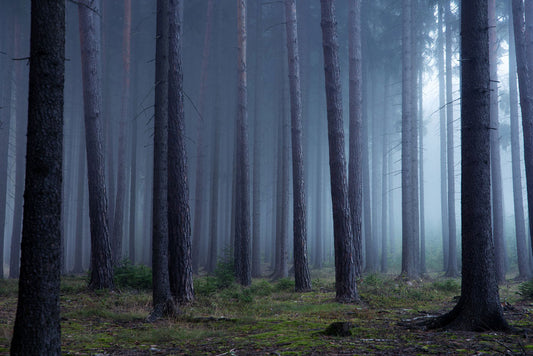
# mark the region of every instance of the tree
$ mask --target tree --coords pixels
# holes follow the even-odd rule
[[[238,40],[238,97],[237,120],[237,139],[236,156],[237,160],[236,177],[236,210],[235,239],[238,243],[240,251],[237,255],[239,259],[237,274],[237,278],[240,284],[247,286],[251,284],[250,240],[250,205],[249,182],[248,123],[247,114],[247,85],[246,50],[247,42],[246,19],[246,0],[237,0],[237,18]]]
[[[497,51],[499,44],[496,31],[497,20],[496,17],[496,5],[495,0],[489,0],[489,44],[490,66],[490,84],[491,88],[490,105],[491,132],[490,136],[491,144],[491,180],[493,231],[493,236],[495,247],[495,257],[496,277],[499,282],[505,281],[505,249],[503,225],[502,179],[500,152],[500,140],[499,119],[498,114],[499,110],[497,62]]]
[[[457,254],[456,229],[455,196],[454,141],[453,114],[453,97],[452,74],[452,65],[451,61],[452,55],[452,19],[450,7],[450,3],[445,1],[444,7],[446,26],[446,111],[447,121],[446,125],[447,129],[447,175],[448,199],[447,203],[448,209],[448,257],[447,270],[445,274],[448,277],[458,277]]]
[[[461,297],[452,311],[431,321],[430,327],[475,331],[489,330],[494,331],[510,329],[503,316],[503,311],[500,303],[494,267],[494,248],[491,231],[490,168],[490,95],[488,0],[474,0],[461,3],[461,84],[461,162],[462,175],[461,194],[462,232],[462,274]]]
[[[168,79],[168,182],[172,182],[168,187],[168,199],[169,251],[170,255],[169,266],[170,289],[175,300],[181,304],[193,303],[194,297],[191,250],[191,236],[188,181],[187,183],[187,160],[185,146],[185,118],[183,104],[182,34],[181,13],[181,0],[169,0],[169,35],[168,60],[169,64]]]
[[[295,0],[285,0],[285,6],[287,45],[291,107],[291,128],[293,187],[293,210],[294,257],[295,287],[296,291],[303,292],[311,290],[311,285],[307,254],[306,203],[305,192],[304,169],[302,130],[302,110],[300,80],[300,70],[297,25],[297,16]]]
[[[350,119],[349,124],[349,164],[348,168],[349,172],[349,199],[351,215],[351,220],[354,245],[354,253],[355,271],[357,278],[362,275],[362,196],[362,97],[362,65],[361,42],[361,0],[353,0],[350,2],[349,23],[349,114]]]
[[[336,30],[335,7],[333,1],[321,0],[321,21],[323,48],[327,110],[329,153],[334,234],[335,266],[336,294],[336,300],[340,302],[354,302],[359,300],[356,283],[354,252],[351,225],[351,217],[348,199],[345,153],[344,148],[344,132],[342,120],[342,102],[338,53],[338,44]]]
[[[412,160],[413,151],[411,146],[414,145],[412,132],[414,128],[413,122],[412,90],[413,90],[412,79],[412,61],[411,4],[411,0],[403,0],[402,3],[402,146],[401,150],[402,172],[402,274],[409,278],[415,278],[418,276],[417,257],[417,252],[414,248],[416,238],[414,224],[415,220],[413,208],[414,200],[413,192],[414,176]]]
[[[528,263],[528,251],[526,241],[526,233],[524,217],[523,197],[522,193],[521,162],[519,135],[518,99],[517,86],[517,70],[512,13],[512,3],[510,0],[509,5],[509,86],[510,112],[511,146],[513,190],[513,198],[516,238],[518,266],[519,274],[518,279],[525,279],[529,278],[531,272]]]
[[[533,87],[531,82],[533,75],[529,67],[529,63],[532,63],[533,57],[533,18],[533,2],[526,2],[526,9],[522,0],[513,0],[512,8],[516,55],[522,120],[524,147],[524,155],[526,178],[527,200],[528,204],[529,230],[533,232],[533,97],[531,94]],[[533,234],[530,233],[531,242],[533,242]],[[527,31],[524,29],[527,24]],[[524,16],[526,22],[524,24]]]
[[[123,48],[123,76],[121,106],[121,113],[119,123],[118,141],[117,174],[116,196],[109,199],[115,199],[115,206],[112,230],[112,249],[113,263],[118,264],[122,258],[122,246],[124,218],[126,186],[126,123],[129,113],[130,77],[131,73],[130,69],[131,57],[131,0],[124,0]]]
[[[168,74],[169,70],[168,57],[168,46],[169,0],[157,0],[157,9],[156,45],[155,62],[155,95],[154,118],[154,138],[153,195],[152,252],[152,279],[153,305],[154,309],[148,320],[154,320],[165,315],[173,315],[177,310],[170,291],[169,268],[169,261],[168,186]]]
[[[32,1],[31,6],[30,73],[28,107],[28,123],[24,214],[23,221],[21,265],[17,310],[11,349],[11,355],[61,355],[59,298],[60,288],[62,155],[65,54],[65,2],[60,0]]]
[[[81,50],[82,73],[87,161],[89,192],[89,206],[91,237],[91,275],[89,285],[91,289],[114,288],[111,250],[109,238],[106,190],[104,172],[104,159],[102,147],[102,124],[101,120],[102,102],[100,72],[100,50],[99,35],[100,31],[99,10],[99,0],[81,0],[78,7]]]

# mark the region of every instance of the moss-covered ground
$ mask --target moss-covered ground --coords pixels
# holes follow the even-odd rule
[[[432,315],[437,315],[451,309],[454,304],[453,299],[460,293],[459,280],[429,277],[419,281],[403,281],[392,276],[374,275],[365,276],[358,285],[362,303],[349,305],[334,302],[334,287],[331,270],[313,273],[313,291],[309,293],[295,293],[290,279],[274,282],[258,279],[247,289],[234,284],[222,285],[214,277],[200,277],[196,279],[196,303],[182,309],[182,314],[176,318],[159,320],[153,323],[144,322],[151,309],[151,291],[125,288],[114,292],[93,292],[86,290],[86,277],[65,277],[62,282],[61,300],[62,316],[62,349],[64,354],[79,355],[359,355],[398,355],[455,354],[460,355],[533,354],[533,301],[522,299],[518,292],[518,282],[510,282],[500,287],[500,294],[507,319],[517,330],[511,334],[492,332],[476,333],[441,331],[426,331],[421,328],[405,326]],[[0,354],[8,354],[17,301],[17,282],[10,280],[0,280]],[[353,323],[352,336],[344,337],[325,336],[322,332],[334,321],[345,321]]]

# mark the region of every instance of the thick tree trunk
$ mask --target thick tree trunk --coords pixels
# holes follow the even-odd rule
[[[60,288],[61,220],[63,124],[65,53],[65,2],[61,0],[53,1],[32,1],[31,18],[30,63],[30,80],[28,104],[28,122],[25,195],[26,199],[24,210],[21,263],[18,302],[13,337],[11,344],[11,355],[61,355],[59,298]]]
[[[109,238],[106,190],[104,172],[104,158],[102,146],[102,130],[101,113],[102,103],[100,75],[99,71],[100,61],[99,29],[100,25],[97,13],[99,8],[97,0],[81,0],[78,7],[79,15],[79,25],[81,48],[83,90],[84,94],[84,108],[89,194],[89,209],[91,225],[91,275],[89,285],[91,289],[114,288],[111,249]]]
[[[154,153],[153,176],[153,194],[152,251],[153,303],[154,308],[148,320],[154,320],[164,315],[170,315],[177,311],[171,295],[169,275],[169,232],[168,199],[168,77],[169,70],[168,57],[168,48],[169,44],[168,37],[169,5],[168,0],[157,0],[157,7],[156,49],[155,58],[155,95],[154,118]]]
[[[205,231],[202,231],[203,226],[206,225],[204,216],[205,208],[205,170],[207,166],[206,157],[207,156],[205,139],[206,133],[206,119],[204,116],[206,111],[204,106],[207,89],[209,58],[210,60],[211,32],[213,13],[213,0],[209,0],[207,6],[207,18],[204,39],[201,69],[199,104],[200,120],[197,124],[197,139],[196,154],[197,160],[196,165],[194,218],[192,234],[192,256],[193,272],[198,274],[200,263],[200,251],[202,244],[207,242],[202,240],[202,236],[205,236]]]
[[[412,136],[413,124],[413,115],[411,102],[412,98],[412,66],[411,53],[412,47],[411,18],[411,0],[403,0],[402,3],[402,150],[401,156],[402,166],[402,264],[401,273],[408,278],[414,278],[418,277],[418,269],[416,265],[416,256],[417,252],[412,249],[413,245],[414,233],[413,222],[415,221],[413,207],[414,201],[412,184],[414,184],[412,158],[413,150],[411,149],[413,134]]]
[[[496,277],[499,282],[505,282],[505,250],[503,224],[502,181],[501,172],[499,119],[498,114],[499,108],[497,62],[497,49],[499,45],[496,30],[496,8],[495,0],[489,0],[489,25],[490,81],[490,118],[491,134],[490,132],[491,150],[491,180],[493,231],[493,236],[495,248],[495,258]]]
[[[299,292],[311,291],[311,284],[307,254],[307,218],[304,175],[303,138],[302,140],[302,110],[300,80],[299,48],[298,43],[296,6],[295,0],[285,0],[286,32],[287,38],[288,60],[290,93],[291,107],[291,130],[293,186],[293,210],[294,258],[295,284],[295,290]]]
[[[238,192],[237,197],[237,207],[236,232],[235,237],[239,242],[240,253],[239,254],[240,261],[237,273],[238,280],[241,285],[246,286],[251,284],[250,220],[249,167],[248,130],[247,105],[247,53],[246,4],[246,0],[237,0],[237,18],[238,40],[238,98],[237,121],[237,171],[236,188]]]
[[[361,38],[361,0],[353,0],[350,2],[349,23],[349,115],[350,119],[349,124],[349,164],[348,168],[349,174],[349,198],[354,246],[354,257],[356,277],[361,277],[363,264],[362,257],[362,148],[362,67]]]
[[[462,330],[475,331],[489,330],[494,331],[510,329],[503,316],[503,311],[500,303],[494,267],[494,247],[491,235],[490,167],[490,92],[489,50],[488,0],[473,0],[461,3],[461,98],[461,161],[462,173],[461,196],[462,230],[462,277],[461,296],[458,303],[452,311],[434,320],[431,326]]]
[[[443,4],[444,0],[439,0],[438,5],[438,59],[439,97],[439,119],[440,153],[440,186],[441,208],[443,259],[443,270],[447,272],[449,257],[448,255],[449,251],[448,207],[447,194],[447,175],[446,171],[447,159],[446,125],[445,78],[444,49],[445,41],[443,31],[443,15],[444,11]]]
[[[448,240],[449,244],[448,249],[448,267],[445,276],[450,277],[458,277],[457,252],[456,229],[455,194],[455,174],[454,149],[453,100],[452,71],[452,23],[452,17],[449,2],[445,2],[444,6],[446,26],[446,83],[447,133],[447,175],[448,197]]]
[[[119,123],[117,170],[117,186],[116,197],[110,197],[110,199],[115,198],[115,212],[113,220],[112,241],[112,247],[113,263],[117,265],[122,258],[122,245],[124,224],[126,185],[126,122],[128,120],[129,112],[130,83],[131,31],[131,0],[124,0],[123,48],[123,77],[121,107],[121,115]]]
[[[338,57],[338,45],[336,29],[335,10],[334,2],[326,0],[321,0],[321,20],[325,76],[325,83],[327,107],[328,132],[332,206],[334,225],[335,273],[336,287],[336,300],[340,302],[356,302],[359,298],[356,285],[356,280],[353,241],[351,227],[351,217],[348,196],[344,136],[344,130],[342,120],[342,100],[340,80],[340,69]]]
[[[517,253],[518,265],[519,274],[517,278],[523,280],[530,278],[531,272],[528,262],[528,251],[526,241],[526,232],[524,214],[522,187],[521,162],[521,158],[519,138],[518,94],[517,89],[517,69],[516,62],[515,43],[512,18],[509,22],[509,83],[510,113],[511,145],[513,190],[514,214]],[[512,15],[512,3],[510,2],[509,11],[511,17]]]
[[[187,160],[185,146],[185,124],[183,92],[182,43],[181,0],[169,0],[169,44],[168,101],[168,182],[172,182],[168,187],[168,213],[169,235],[169,266],[170,288],[173,296],[179,304],[188,304],[194,301],[193,277],[191,251],[191,234],[188,184],[187,179]]]

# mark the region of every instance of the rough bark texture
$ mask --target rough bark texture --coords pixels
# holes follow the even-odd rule
[[[451,312],[434,320],[431,326],[452,329],[475,331],[489,330],[493,331],[508,330],[509,326],[504,319],[498,293],[498,288],[494,268],[494,247],[491,234],[490,169],[490,90],[488,16],[488,0],[472,0],[462,3],[461,24],[461,59],[462,63],[461,78],[461,158],[462,178],[461,193],[462,231],[462,277],[461,296],[458,303]]]
[[[493,236],[495,247],[495,259],[496,277],[499,283],[505,281],[505,250],[503,224],[502,180],[500,152],[499,110],[497,62],[497,51],[499,44],[496,31],[496,26],[497,22],[496,15],[496,8],[495,0],[489,0],[489,44],[490,66],[490,121],[491,130],[490,134],[491,160],[491,182],[492,204]]]
[[[204,116],[206,111],[204,106],[207,89],[209,58],[210,60],[211,32],[213,13],[213,0],[209,0],[207,6],[207,18],[204,39],[201,69],[200,90],[198,106],[201,117],[197,125],[197,138],[196,155],[197,159],[196,166],[196,174],[194,217],[192,235],[192,263],[194,272],[198,273],[200,262],[200,251],[202,244],[207,242],[201,240],[204,235],[206,230],[202,231],[204,225],[206,225],[204,215],[206,207],[205,200],[205,179],[206,175],[205,171],[207,166],[206,157],[206,119]]]
[[[445,41],[443,31],[443,14],[444,10],[443,5],[444,0],[439,0],[438,7],[438,60],[439,80],[439,116],[440,150],[440,186],[441,208],[443,259],[443,270],[447,272],[448,263],[449,259],[448,254],[449,243],[448,236],[448,219],[447,184],[446,172],[447,158],[446,128],[445,93],[444,45]]]
[[[522,188],[521,165],[521,158],[519,138],[518,94],[517,87],[517,71],[513,22],[512,17],[509,23],[509,87],[510,109],[511,145],[513,191],[514,214],[517,254],[519,275],[517,279],[526,279],[530,277],[531,273],[528,262],[528,253],[526,241],[526,235]],[[509,2],[509,11],[511,17],[512,15],[512,2]]]
[[[416,265],[416,253],[418,252],[413,250],[414,231],[413,226],[414,219],[412,186],[414,183],[411,144],[412,146],[413,115],[411,102],[412,90],[412,62],[411,58],[412,54],[411,11],[411,0],[403,0],[402,3],[402,142],[401,154],[402,168],[402,261],[401,273],[408,278],[414,278],[418,277],[418,269]]]
[[[354,302],[359,299],[356,284],[353,240],[351,228],[351,217],[348,200],[346,165],[344,146],[344,131],[342,119],[342,101],[340,79],[340,72],[338,56],[338,44],[336,30],[335,9],[334,2],[326,0],[321,0],[321,20],[324,62],[328,128],[329,155],[334,234],[335,266],[336,294],[336,300],[340,302]]]
[[[247,68],[246,61],[247,55],[246,4],[246,0],[237,0],[237,19],[238,41],[238,97],[237,120],[237,171],[236,188],[238,192],[237,197],[237,207],[236,232],[235,237],[239,242],[240,253],[239,254],[240,261],[237,273],[238,280],[241,285],[246,286],[251,285],[250,236],[250,224],[249,163],[248,130],[247,105]]]
[[[126,121],[128,120],[129,110],[130,82],[131,29],[131,0],[124,0],[123,48],[123,76],[121,106],[121,114],[119,122],[118,143],[117,174],[116,197],[110,196],[110,199],[115,199],[115,208],[112,229],[112,251],[113,263],[116,264],[122,259],[122,245],[124,225],[126,185]]]
[[[448,195],[447,199],[448,213],[448,258],[447,269],[445,275],[448,277],[458,277],[457,252],[456,229],[455,194],[455,175],[454,148],[453,107],[452,63],[452,31],[451,27],[452,19],[450,7],[450,3],[445,1],[444,10],[445,8],[446,34],[446,89],[447,141],[447,179]]]
[[[99,69],[100,65],[99,26],[99,16],[95,13],[99,11],[98,1],[92,0],[81,0],[78,8],[79,16],[79,25],[81,48],[82,70],[86,143],[89,192],[89,208],[91,231],[91,275],[88,287],[95,289],[114,288],[111,250],[109,238],[107,206],[107,201],[104,172],[104,159],[102,147],[102,124],[101,120],[102,106],[101,86]]]
[[[11,355],[61,355],[59,293],[60,293],[62,165],[64,65],[65,58],[65,2],[61,0],[48,1],[32,1],[31,15],[30,66],[30,76],[28,107],[28,121],[25,196],[25,202],[23,224],[21,265],[17,311],[11,348]]]
[[[166,314],[172,314],[175,310],[174,302],[171,295],[169,278],[168,203],[168,106],[168,0],[157,0],[157,7],[156,49],[155,58],[155,95],[154,118],[154,144],[153,199],[152,250],[153,303],[154,309],[150,318],[154,320]]]
[[[363,264],[362,257],[362,148],[362,64],[361,41],[361,0],[353,0],[350,2],[349,25],[349,137],[349,163],[348,167],[349,175],[349,198],[354,248],[354,252],[355,272],[357,277],[361,277]]]
[[[168,102],[168,182],[173,182],[168,187],[169,256],[169,266],[170,288],[173,296],[179,304],[188,304],[194,301],[193,277],[191,251],[191,234],[188,184],[187,179],[187,161],[184,138],[185,126],[183,91],[182,44],[181,0],[169,0],[169,43]]]
[[[302,135],[302,107],[300,81],[300,71],[296,5],[295,0],[285,0],[285,8],[288,57],[289,79],[291,107],[291,142],[292,146],[293,202],[294,265],[295,277],[295,290],[301,292],[311,290],[311,282],[308,264],[307,249],[307,219],[304,174],[303,140]]]

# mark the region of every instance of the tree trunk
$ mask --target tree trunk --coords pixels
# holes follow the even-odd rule
[[[455,170],[454,155],[453,100],[452,71],[452,37],[451,26],[452,20],[450,6],[449,2],[445,2],[444,9],[445,13],[446,29],[446,81],[447,133],[447,171],[448,193],[448,240],[449,244],[448,251],[448,268],[445,274],[446,277],[458,277],[457,254],[456,229],[455,194]]]
[[[154,153],[153,176],[153,195],[152,250],[153,304],[154,308],[148,320],[154,320],[164,315],[170,315],[177,311],[171,295],[169,273],[169,225],[168,206],[168,120],[168,75],[169,71],[168,56],[169,40],[168,42],[169,0],[157,0],[157,9],[156,47],[155,60],[155,95],[154,118]]]
[[[414,184],[414,179],[412,169],[412,146],[413,115],[411,102],[412,98],[412,62],[411,58],[412,54],[411,11],[411,0],[402,0],[402,151],[401,155],[402,167],[402,269],[401,273],[408,278],[414,278],[418,277],[418,269],[416,265],[416,251],[412,250],[414,235],[414,230],[412,225],[415,220],[413,216],[414,212],[412,208],[414,203],[412,184]]]
[[[104,171],[104,159],[102,147],[102,130],[101,113],[102,103],[100,75],[100,50],[99,35],[100,22],[97,14],[99,9],[98,1],[92,0],[81,0],[78,8],[82,66],[82,75],[84,98],[84,108],[89,194],[89,209],[91,224],[91,274],[89,285],[90,289],[110,289],[114,288],[111,250],[109,238],[107,204]]]
[[[208,248],[209,252],[207,271],[212,274],[215,270],[217,262],[218,250],[218,220],[219,184],[220,176],[219,171],[220,149],[220,127],[221,123],[218,117],[215,120],[214,140],[212,155],[212,163],[213,167],[211,183],[210,218],[210,234],[209,232],[210,239]],[[220,112],[217,108],[216,113]],[[218,104],[218,98],[217,100],[217,106]]]
[[[236,189],[238,190],[237,199],[237,210],[236,239],[239,240],[240,254],[240,268],[237,272],[239,283],[244,286],[251,285],[250,236],[250,214],[249,173],[248,127],[247,108],[247,69],[246,60],[247,56],[246,5],[246,0],[237,0],[237,18],[238,40],[238,98],[237,121],[237,170]]]
[[[346,164],[344,148],[344,131],[342,119],[342,100],[340,80],[340,69],[338,57],[338,45],[336,29],[335,10],[334,2],[326,0],[321,0],[321,20],[323,47],[327,109],[330,172],[332,204],[334,227],[335,270],[336,290],[336,300],[340,302],[356,302],[359,298],[356,285],[356,280],[353,241],[351,227],[351,217],[348,199]]]
[[[255,122],[254,126],[253,153],[253,185],[252,190],[253,210],[252,214],[253,218],[252,247],[252,277],[261,277],[261,253],[260,249],[261,237],[261,231],[260,227],[261,217],[261,201],[260,203],[261,185],[261,138],[262,134],[261,127],[260,113],[263,83],[262,70],[262,33],[263,29],[262,20],[262,3],[257,2],[256,7],[256,25],[255,40],[257,48],[255,58],[255,71],[254,77],[255,81],[254,100],[254,118]]]
[[[213,13],[213,0],[209,0],[207,6],[207,19],[204,37],[203,51],[201,69],[199,104],[200,120],[197,125],[197,139],[196,154],[197,158],[196,167],[196,175],[194,215],[192,244],[192,256],[193,272],[198,273],[200,262],[200,251],[202,244],[202,228],[206,225],[204,216],[205,208],[205,169],[207,165],[206,158],[206,145],[205,141],[206,121],[204,117],[206,111],[204,105],[207,88],[209,57],[211,42],[211,32]]]
[[[126,184],[126,124],[129,114],[130,78],[131,36],[131,0],[124,0],[124,12],[123,39],[123,77],[121,107],[121,115],[119,123],[117,180],[117,186],[116,197],[110,197],[110,199],[115,198],[115,214],[113,220],[112,244],[113,264],[118,264],[122,258],[122,246],[125,204]]]
[[[304,173],[303,143],[302,134],[302,110],[300,80],[299,48],[298,43],[296,6],[295,0],[285,0],[286,32],[287,38],[288,60],[290,93],[291,103],[291,129],[293,188],[293,218],[294,252],[295,290],[299,292],[311,291],[311,283],[308,264],[307,249],[307,224]]]
[[[387,203],[388,191],[387,178],[389,174],[387,170],[387,165],[388,157],[391,153],[389,152],[389,137],[388,126],[393,124],[392,123],[389,117],[389,107],[388,103],[390,92],[390,77],[387,73],[384,82],[384,97],[382,125],[382,160],[381,183],[381,222],[382,234],[381,257],[381,261],[380,269],[382,274],[387,272],[388,237],[387,230],[388,225],[387,220]],[[389,231],[392,236],[392,227],[389,225]],[[387,68],[384,68],[384,73],[386,73]]]
[[[444,327],[450,329],[473,331],[489,330],[494,331],[510,329],[504,318],[499,296],[494,267],[494,247],[491,234],[490,169],[490,93],[488,0],[471,0],[461,4],[461,132],[461,161],[462,173],[461,196],[462,230],[462,277],[461,296],[458,303],[452,311],[433,320],[431,327]]]
[[[505,282],[505,250],[503,224],[502,181],[501,173],[500,152],[500,141],[499,120],[498,113],[499,109],[498,86],[497,61],[497,50],[499,43],[496,32],[496,8],[495,0],[489,0],[489,48],[490,60],[490,88],[491,92],[490,99],[490,121],[491,130],[490,134],[491,160],[491,180],[493,231],[493,236],[495,248],[495,259],[496,277],[499,282]]]
[[[444,11],[443,4],[444,0],[439,0],[438,7],[438,68],[439,72],[438,76],[439,80],[439,111],[440,155],[440,186],[442,233],[443,255],[443,270],[448,271],[449,253],[448,203],[447,198],[447,178],[446,167],[447,163],[446,120],[446,114],[445,107],[447,106],[445,100],[445,78],[444,49],[445,41],[443,33],[443,15]]]
[[[83,216],[85,204],[86,176],[86,158],[85,141],[83,137],[84,132],[82,124],[80,126],[81,130],[79,139],[78,166],[77,196],[76,215],[75,248],[75,252],[73,272],[76,273],[83,273]]]
[[[191,248],[191,234],[188,184],[187,179],[187,160],[185,146],[185,124],[183,94],[182,41],[181,0],[169,0],[169,44],[168,101],[168,182],[172,182],[168,187],[169,256],[169,266],[170,288],[173,296],[179,304],[188,304],[194,302],[193,278]]]
[[[509,20],[509,83],[510,113],[511,145],[513,190],[514,214],[518,265],[519,274],[517,278],[523,280],[530,278],[531,272],[528,262],[528,251],[526,241],[526,233],[524,215],[522,188],[521,159],[519,136],[518,96],[517,87],[517,71],[516,62],[515,43],[513,27],[513,20]],[[511,17],[512,15],[512,3],[510,2],[509,11]]]
[[[31,17],[30,64],[28,110],[28,120],[25,197],[26,201],[24,209],[21,263],[18,304],[11,347],[11,355],[61,355],[59,295],[60,291],[61,220],[63,123],[65,55],[65,2],[61,0],[53,1],[32,1]]]
[[[362,144],[362,64],[361,41],[361,0],[350,0],[349,27],[349,139],[349,199],[351,215],[351,219],[354,247],[354,254],[355,272],[357,278],[361,277],[363,264],[362,257]]]
[[[419,179],[420,199],[419,203],[420,215],[419,213],[420,221],[420,260],[419,264],[420,272],[424,274],[427,272],[426,261],[426,246],[425,223],[425,201],[424,178],[424,132],[423,105],[423,69],[422,67],[418,69],[418,103],[419,109],[418,109],[419,137]]]

